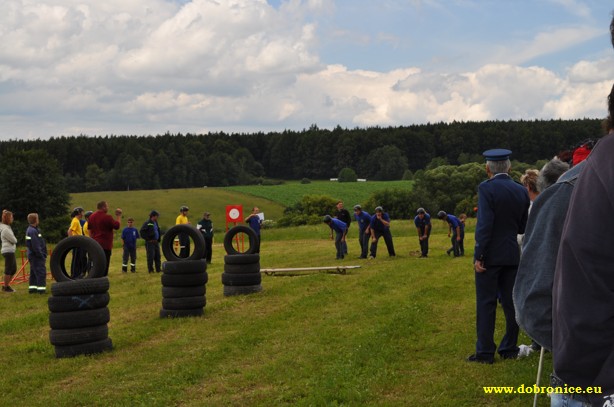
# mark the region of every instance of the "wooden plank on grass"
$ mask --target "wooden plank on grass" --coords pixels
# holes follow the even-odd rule
[[[262,268],[259,270],[267,275],[275,275],[278,273],[286,273],[305,272],[314,271],[318,272],[323,271],[331,272],[341,274],[346,274],[346,270],[359,268],[362,266],[356,265],[350,265],[348,266],[337,266],[311,267],[289,268]]]

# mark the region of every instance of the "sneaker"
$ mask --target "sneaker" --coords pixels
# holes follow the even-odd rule
[[[8,286],[3,286],[2,289],[3,292],[12,293],[16,292],[15,291],[12,287]]]
[[[372,256],[369,256],[368,259],[373,259],[376,257]]]
[[[517,357],[518,359],[522,358],[527,357],[532,353],[534,352],[534,349],[530,346],[522,344],[522,345],[519,346],[519,351]]]

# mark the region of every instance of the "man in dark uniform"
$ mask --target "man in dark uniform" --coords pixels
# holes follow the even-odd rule
[[[425,258],[428,257],[428,240],[430,236],[431,230],[430,214],[426,213],[424,208],[418,208],[414,221],[418,234],[419,238],[419,242],[421,250],[421,258]]]
[[[336,254],[336,259],[339,260],[344,259],[343,246],[342,242],[346,239],[345,238],[347,230],[347,224],[339,219],[331,217],[330,215],[326,215],[323,219],[323,222],[329,226],[331,230],[331,239],[334,231],[335,236],[334,238],[335,242]]]
[[[154,263],[155,265],[155,269],[158,274],[161,270],[160,244],[161,234],[160,229],[157,221],[160,214],[155,210],[150,211],[149,219],[142,226],[140,230],[140,235],[145,241],[148,273],[154,273]]]
[[[528,215],[529,199],[527,190],[508,175],[511,165],[509,160],[510,150],[498,149],[483,152],[486,159],[486,169],[489,179],[478,186],[478,214],[475,235],[476,240],[474,262],[476,293],[476,323],[477,333],[476,352],[467,358],[468,362],[493,363],[496,350],[503,359],[517,358],[519,349],[517,343],[519,328],[516,321],[512,293],[519,263],[520,253],[516,237],[524,232]],[[498,348],[494,341],[495,319],[498,293],[499,293],[506,321],[506,332]]]
[[[390,230],[390,218],[388,214],[384,212],[382,206],[375,207],[375,215],[372,217],[370,225],[371,235],[372,241],[370,249],[370,258],[375,258],[377,251],[377,245],[380,237],[383,237],[390,257],[395,257],[395,252],[392,237]]]
[[[359,227],[359,234],[358,238],[361,249],[361,253],[360,258],[366,259],[369,246],[370,229],[371,215],[364,210],[363,211],[361,205],[354,205],[354,215],[355,219],[358,223]]]
[[[461,238],[461,223],[459,219],[454,215],[448,214],[444,211],[438,211],[438,218],[443,220],[448,223],[448,237],[450,237],[452,246],[446,252],[449,257],[450,253],[454,253],[454,257],[460,257],[460,245],[459,245]]]
[[[342,243],[343,251],[344,255],[348,253],[347,244],[345,237],[348,233],[351,221],[351,217],[349,211],[344,208],[343,201],[338,201],[336,207],[337,209],[334,215],[336,218],[346,223],[347,227],[345,231],[345,235]]]

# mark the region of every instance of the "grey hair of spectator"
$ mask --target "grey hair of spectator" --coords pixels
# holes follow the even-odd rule
[[[560,160],[559,158],[554,158],[543,166],[539,173],[537,181],[537,188],[540,193],[544,191],[547,188],[555,183],[561,175],[569,169],[569,164]]]
[[[511,167],[511,163],[509,159],[505,159],[507,160],[496,161],[492,161],[488,160],[486,163],[492,174],[504,173],[508,173]]]

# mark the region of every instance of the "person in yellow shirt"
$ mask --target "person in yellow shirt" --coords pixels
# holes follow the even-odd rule
[[[81,278],[85,274],[87,266],[87,253],[82,249],[76,248],[72,250],[71,273],[71,279]],[[77,207],[73,209],[72,216],[72,220],[68,232],[68,236],[80,236],[84,234],[81,222],[84,215],[84,209],[81,207]]]
[[[180,247],[179,257],[188,257],[190,252],[190,240],[188,235],[182,233],[178,235]],[[183,224],[190,224],[189,220],[187,216],[189,209],[187,206],[180,206],[180,213],[176,219],[176,225]]]
[[[90,235],[88,227],[88,224],[89,216],[94,212],[90,211],[86,211],[84,215],[85,219],[85,223],[83,225],[83,234],[86,236],[90,237]]]
[[[84,209],[80,207],[73,208],[71,224],[67,232],[68,236],[83,235],[83,229],[81,225],[81,220],[84,214]]]

